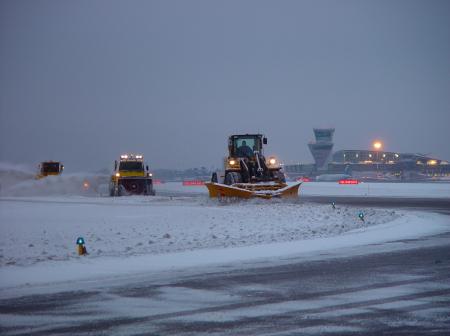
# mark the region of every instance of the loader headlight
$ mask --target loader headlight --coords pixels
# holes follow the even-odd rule
[[[151,177],[154,175],[152,173],[148,173],[148,176]]]
[[[275,165],[277,162],[278,161],[274,158],[270,158],[269,160],[269,164],[271,165]]]
[[[115,175],[116,177],[120,177],[120,173],[116,173]]]
[[[239,164],[239,163],[238,161],[234,159],[230,159],[229,161],[228,159],[228,165],[233,166],[235,166]]]

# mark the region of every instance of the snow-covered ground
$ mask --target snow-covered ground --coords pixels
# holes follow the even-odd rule
[[[429,198],[450,198],[450,183],[362,183],[355,185],[342,185],[336,182],[307,182],[302,184],[301,189],[301,194],[311,196],[355,196],[384,197]]]
[[[362,196],[377,197],[436,198],[450,198],[450,183],[362,183],[355,185],[342,185],[337,182],[304,182],[300,187],[299,194],[307,196],[353,196],[358,197]],[[207,187],[197,186],[184,186],[179,182],[170,182],[155,186],[156,191],[165,194],[172,193],[207,194]]]
[[[190,267],[212,263],[229,262],[303,253],[366,244],[439,233],[448,230],[450,222],[447,216],[428,213],[415,213],[383,209],[362,209],[339,205],[335,210],[329,205],[302,204],[294,202],[257,200],[232,203],[223,203],[203,197],[173,197],[169,196],[109,198],[71,196],[54,197],[25,197],[0,199],[1,232],[0,237],[0,288],[20,284],[61,280],[157,270],[175,267]],[[89,255],[84,257],[77,256],[75,240],[80,236],[84,237]],[[365,213],[365,222],[359,220],[358,215],[361,210]]]
[[[416,198],[450,198],[450,183],[361,183],[357,185],[341,185],[336,182],[308,182],[301,185],[299,191],[300,196],[336,196],[371,197],[393,197]],[[27,196],[47,196],[51,195],[58,196],[108,196],[108,177],[91,174],[70,174],[72,175],[54,176],[39,180],[32,179],[24,181],[11,185],[8,184],[0,190],[0,196],[14,196],[18,197]],[[205,186],[185,186],[180,182],[168,182],[154,186],[157,194],[162,196],[203,195],[209,194]],[[87,181],[88,187],[83,186]]]
[[[39,180],[34,180],[34,173],[23,166],[0,163],[0,196],[27,196],[47,196],[51,195],[60,196],[107,196],[109,178],[108,174],[78,173],[64,173],[60,176],[52,176]],[[355,185],[341,185],[336,182],[305,182],[300,187],[300,195],[309,196],[329,196],[384,197],[441,198],[450,198],[450,183],[362,183]],[[196,195],[207,195],[207,190],[205,186],[185,186],[180,182],[169,182],[161,184],[154,185],[157,194],[165,196]]]
[[[329,205],[319,205],[289,200],[255,200],[235,202],[225,202],[208,199],[206,186],[184,186],[180,183],[168,183],[155,186],[158,197],[139,197],[105,198],[107,178],[90,174],[76,174],[47,178],[40,180],[28,179],[13,183],[4,183],[0,199],[0,288],[29,283],[72,279],[75,275],[82,278],[128,272],[150,271],[163,268],[195,266],[201,264],[227,262],[310,252],[434,234],[448,230],[450,225],[448,217],[435,214],[385,209],[361,208],[339,205],[334,209]],[[299,195],[370,195],[402,197],[450,197],[450,184],[380,184],[340,185],[336,183],[303,183]],[[75,241],[79,236],[84,237],[89,256],[77,257]],[[357,216],[361,210],[366,216],[362,222]],[[87,179],[90,188],[81,187]]]
[[[256,200],[248,202],[222,203],[203,197],[199,198],[179,197],[125,197],[121,198],[73,197],[28,197],[4,199],[0,202],[1,217],[0,254],[0,266],[13,265],[29,265],[44,261],[64,261],[77,258],[75,240],[81,235],[86,241],[90,259],[108,256],[119,257],[143,254],[160,254],[201,249],[220,248],[265,244],[336,236],[348,231],[386,223],[404,216],[404,212],[378,209],[359,209],[346,206],[339,206],[335,209],[328,205],[301,204],[279,201]],[[360,210],[364,210],[365,220],[360,220],[358,214]]]

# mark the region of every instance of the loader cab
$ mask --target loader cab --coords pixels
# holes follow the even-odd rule
[[[254,156],[256,152],[263,154],[263,144],[267,144],[267,138],[260,134],[246,134],[244,135],[234,135],[230,136],[229,141],[229,153],[230,157],[237,157],[246,158],[244,157],[250,158]]]
[[[120,160],[115,162],[114,171],[121,176],[142,176],[146,175],[148,170],[148,166],[144,166],[144,161],[142,155],[128,154],[124,154],[120,156]]]
[[[119,166],[119,171],[144,171],[144,165],[142,161],[120,161]]]

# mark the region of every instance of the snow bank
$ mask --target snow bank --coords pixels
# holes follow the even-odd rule
[[[66,261],[77,258],[75,241],[79,235],[85,238],[90,260],[106,256],[113,257],[133,256],[140,254],[161,254],[202,249],[223,248],[303,240],[340,235],[347,231],[386,223],[403,216],[404,212],[382,209],[361,209],[344,206],[339,206],[335,209],[328,205],[296,204],[279,201],[256,200],[225,204],[203,198],[151,197],[134,197],[117,198],[67,197],[39,197],[0,199],[1,222],[0,227],[0,266],[17,265],[28,265],[49,261]],[[358,217],[359,210],[365,211],[365,222],[361,221]]]
[[[348,247],[365,246],[372,244],[377,244],[398,239],[410,239],[448,231],[450,223],[447,216],[429,213],[410,213],[398,217],[394,220],[383,224],[357,228],[338,236],[287,242],[280,242],[231,248],[226,248],[177,252],[162,254],[150,254],[125,257],[105,257],[95,258],[91,256],[75,258],[59,263],[48,261],[26,267],[10,266],[0,268],[0,289],[19,286],[64,281],[75,281],[87,279],[135,274],[146,272],[153,272],[238,262],[249,260],[264,259],[285,256],[297,256]]]

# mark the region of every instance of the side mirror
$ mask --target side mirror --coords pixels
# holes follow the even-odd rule
[[[114,170],[117,170],[117,167],[118,163],[116,159],[115,162],[115,166]]]
[[[265,146],[268,142],[267,143],[267,139],[265,136],[263,139],[263,143]]]
[[[148,165],[146,165],[146,169],[148,172],[149,168]]]

